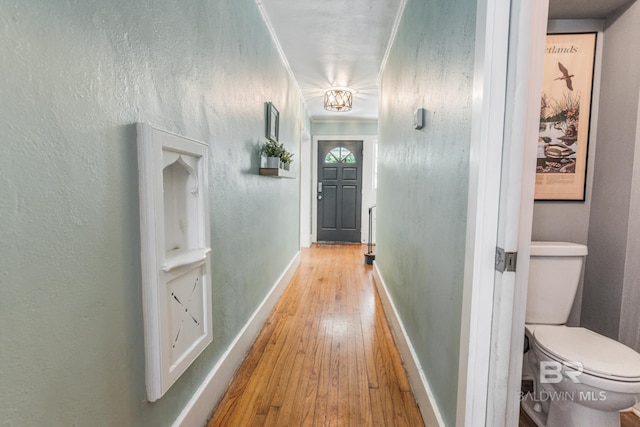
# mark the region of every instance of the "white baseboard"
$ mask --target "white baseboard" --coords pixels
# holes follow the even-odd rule
[[[637,416],[638,417],[640,417],[640,402],[634,406],[630,408],[622,410],[621,412],[630,412]]]
[[[298,252],[288,266],[230,346],[210,372],[174,422],[172,427],[184,427],[205,426],[215,407],[224,394],[239,367],[277,302],[300,264],[300,252]]]
[[[374,262],[373,276],[388,320],[395,340],[404,363],[410,383],[424,422],[425,426],[436,426],[445,427],[444,421],[437,406],[429,385],[411,342],[408,337],[406,331],[389,294],[383,278],[378,268],[377,263]]]

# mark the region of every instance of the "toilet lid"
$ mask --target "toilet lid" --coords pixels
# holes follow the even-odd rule
[[[582,362],[584,372],[599,377],[624,381],[640,381],[640,354],[628,347],[618,342],[581,327],[571,327],[552,325],[538,325],[534,332],[535,341],[542,350],[560,361],[569,362]]]

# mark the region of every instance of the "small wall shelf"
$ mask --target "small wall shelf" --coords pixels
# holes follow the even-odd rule
[[[199,263],[207,259],[207,255],[211,252],[211,248],[198,248],[193,250],[176,252],[175,254],[168,253],[162,266],[162,272],[169,272],[176,268],[180,267],[189,266],[189,265]]]
[[[294,179],[297,177],[294,172],[280,168],[259,168],[259,174],[265,176]]]

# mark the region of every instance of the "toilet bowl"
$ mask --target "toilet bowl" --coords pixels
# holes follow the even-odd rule
[[[633,406],[640,396],[640,355],[629,347],[584,328],[575,328],[562,325],[527,325],[526,332],[531,348],[527,355],[534,374],[534,392],[531,398],[523,400],[523,408],[538,426],[553,427],[611,427],[620,425],[619,411]]]
[[[523,395],[522,406],[538,427],[620,427],[619,411],[633,406],[640,398],[640,354],[621,343],[581,327],[569,327],[565,325],[574,300],[587,250],[586,246],[563,242],[532,242],[529,279],[525,335],[529,343],[529,349],[524,358],[533,378],[533,394]]]

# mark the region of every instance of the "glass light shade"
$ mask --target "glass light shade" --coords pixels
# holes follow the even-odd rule
[[[325,90],[324,95],[324,106],[325,110],[339,112],[346,112],[352,110],[352,100],[353,96],[351,91],[347,89],[337,88],[333,88]]]

